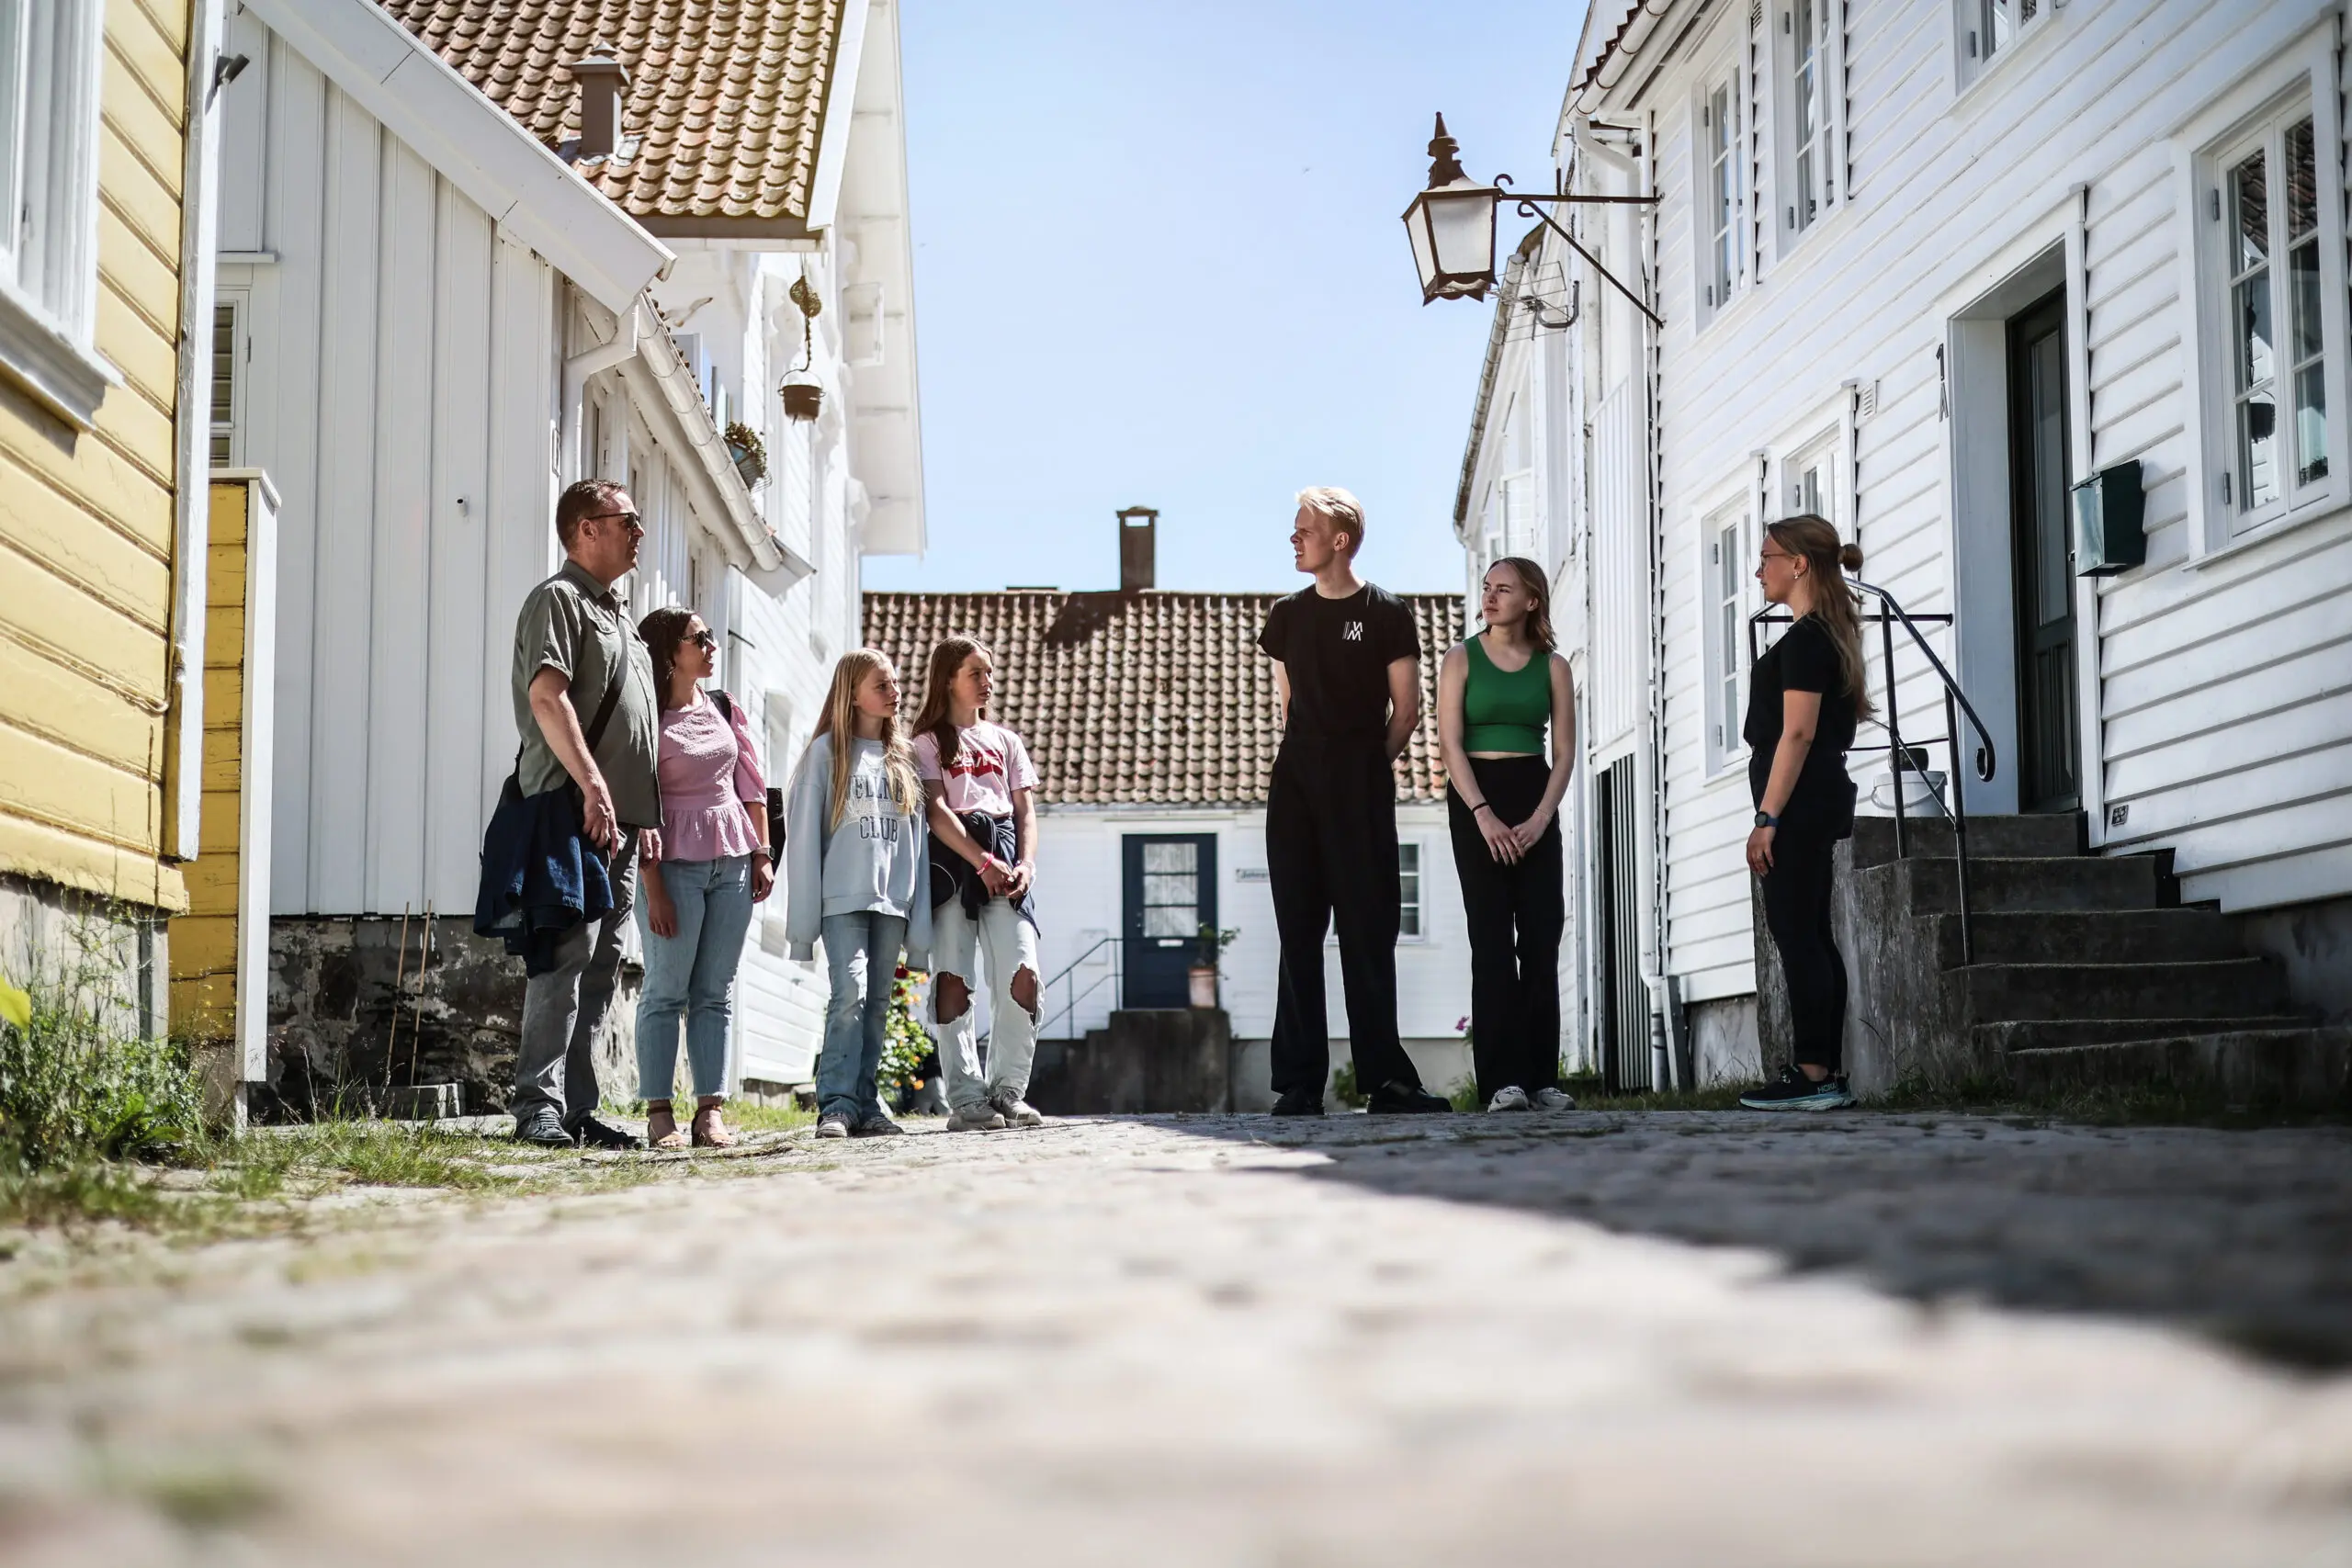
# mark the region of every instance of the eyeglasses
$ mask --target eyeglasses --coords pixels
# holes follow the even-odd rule
[[[632,533],[642,534],[643,530],[640,513],[633,511],[592,514],[582,521],[617,518],[621,520],[626,530]]]
[[[1780,550],[1766,549],[1759,551],[1760,558],[1766,560],[1782,559],[1792,560],[1798,558],[1793,553]]]
[[[708,650],[715,651],[718,645],[716,635],[707,628],[701,628],[690,634],[687,640]]]

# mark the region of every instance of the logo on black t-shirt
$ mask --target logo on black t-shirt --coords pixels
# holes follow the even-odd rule
[[[1361,643],[1363,639],[1364,623],[1361,621],[1351,621],[1344,624],[1342,634],[1343,640]]]

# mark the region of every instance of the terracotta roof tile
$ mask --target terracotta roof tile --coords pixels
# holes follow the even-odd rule
[[[1269,593],[1068,593],[1043,592],[954,594],[869,592],[863,597],[865,642],[888,653],[899,668],[908,715],[920,707],[930,650],[947,635],[968,635],[989,647],[997,660],[996,711],[1026,741],[1040,773],[1039,800],[1047,804],[1261,805],[1280,738],[1272,661],[1256,649],[1256,637],[1277,595]],[[1399,800],[1436,800],[1444,789],[1433,706],[1438,660],[1464,633],[1459,595],[1404,595],[1420,629],[1425,701],[1423,719],[1396,767]]]
[[[575,166],[597,188],[632,216],[660,230],[663,220],[806,221],[826,95],[831,78],[845,0],[380,0],[392,16],[551,149],[579,136],[578,85],[562,64],[606,46],[629,74],[616,157]]]

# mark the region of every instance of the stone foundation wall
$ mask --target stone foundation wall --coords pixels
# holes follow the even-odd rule
[[[2252,912],[2243,918],[2242,928],[2249,951],[2272,954],[2284,965],[2288,990],[2294,1002],[2317,1010],[2324,1021],[2335,1024],[2352,1023],[2352,897],[2340,897]]]
[[[372,1111],[389,1085],[458,1083],[469,1115],[503,1111],[511,1094],[526,978],[523,966],[498,941],[475,935],[469,916],[408,919],[394,918],[278,918],[272,920],[269,987],[270,1046],[266,1114],[307,1117],[342,1106],[354,1113]],[[626,963],[612,1009],[598,1041],[598,1073],[607,1098],[635,1098],[634,1021],[640,970]]]
[[[1763,1077],[1758,998],[1752,995],[1690,1003],[1685,1012],[1698,1087],[1756,1082]]]
[[[91,987],[112,1006],[119,1030],[148,1039],[165,1032],[168,1021],[167,922],[156,910],[95,897],[44,881],[0,873],[0,976],[17,985],[74,982]]]

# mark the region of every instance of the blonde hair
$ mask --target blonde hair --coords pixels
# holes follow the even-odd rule
[[[1348,536],[1347,552],[1351,557],[1359,549],[1363,539],[1365,523],[1363,504],[1350,491],[1336,486],[1315,486],[1300,490],[1295,499],[1296,504],[1315,512],[1331,522],[1335,528]]]
[[[888,659],[877,650],[860,648],[843,655],[836,664],[830,689],[814,734],[819,738],[833,737],[828,828],[837,828],[845,812],[852,770],[852,743],[856,737],[856,691],[865,678],[876,671],[891,669]],[[921,817],[924,808],[924,794],[914,765],[910,744],[894,714],[884,720],[879,739],[885,750],[885,772],[894,803],[902,813]]]
[[[1498,558],[1487,569],[1489,572],[1496,567],[1510,567],[1532,601],[1526,618],[1526,628],[1531,639],[1547,654],[1556,651],[1556,639],[1550,615],[1551,592],[1547,576],[1537,563],[1525,557],[1504,557]]]
[[[1864,556],[1857,544],[1841,543],[1834,525],[1817,514],[1801,514],[1765,525],[1765,533],[1784,550],[1805,560],[1813,576],[1812,612],[1829,634],[1838,657],[1847,694],[1853,698],[1857,719],[1868,719],[1874,714],[1862,652],[1858,595],[1847,585],[1846,572],[1860,570]]]

